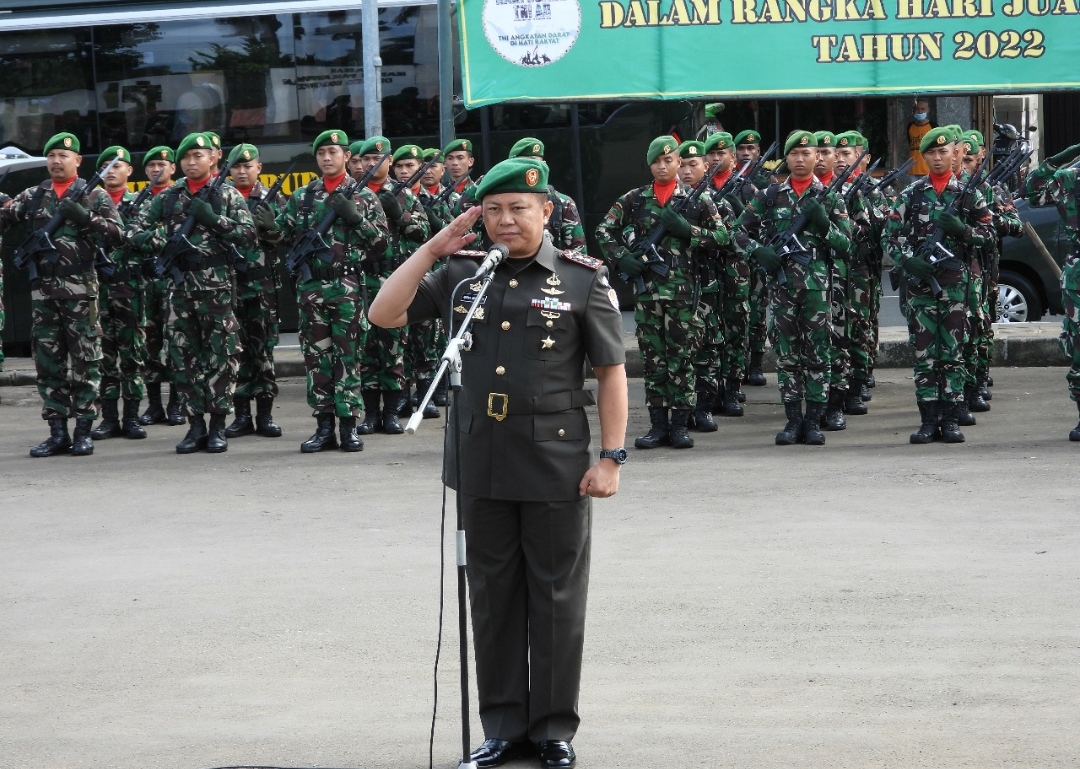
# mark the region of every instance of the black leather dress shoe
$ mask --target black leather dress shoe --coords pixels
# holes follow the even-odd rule
[[[541,765],[547,769],[572,769],[576,763],[576,755],[572,746],[569,742],[558,740],[544,740],[537,743],[537,751]]]
[[[527,756],[532,752],[532,745],[527,742],[513,742],[492,738],[487,740],[470,754],[471,761],[480,769],[500,766],[515,759]]]

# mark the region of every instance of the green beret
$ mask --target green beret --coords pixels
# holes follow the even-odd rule
[[[837,140],[836,134],[829,131],[816,131],[814,135],[819,147],[835,148]]]
[[[679,143],[672,135],[663,135],[654,139],[650,144],[647,153],[647,163],[651,165],[657,158],[663,155],[674,152],[678,149]]]
[[[712,133],[705,143],[705,150],[706,154],[715,150],[733,149],[734,145],[733,137],[730,133],[722,131]]]
[[[349,149],[349,137],[345,132],[339,129],[329,129],[319,134],[314,141],[312,147],[313,153],[316,153],[319,148],[325,145],[337,145],[345,149]]]
[[[952,132],[949,126],[933,128],[923,136],[920,145],[920,152],[923,153],[932,147],[943,146],[950,144],[954,141]]]
[[[97,163],[99,168],[104,165],[110,162],[115,158],[119,158],[120,160],[131,164],[131,155],[128,150],[118,145],[114,145],[109,147],[102,151],[98,157]]]
[[[363,141],[358,149],[353,152],[354,155],[384,154],[392,149],[390,142],[385,136],[378,135],[369,138]]]
[[[952,141],[958,141],[962,140],[964,131],[963,131],[962,127],[957,124],[950,124],[945,127],[950,130],[952,134]]]
[[[760,144],[761,140],[761,136],[759,132],[752,130],[744,130],[735,136],[733,145],[738,146],[742,144]]]
[[[210,141],[214,149],[221,149],[221,141],[220,136],[216,133],[212,131],[205,131],[203,132]]]
[[[983,147],[983,142],[981,133],[975,130],[968,130],[963,137],[963,141],[968,145],[971,150],[976,152]]]
[[[965,135],[963,142],[963,144],[965,155],[976,155],[980,149],[977,144],[973,144],[971,136]]]
[[[524,156],[530,156],[543,158],[545,149],[543,142],[533,137],[525,137],[514,144],[509,153],[508,157],[512,158]]]
[[[259,158],[259,151],[256,146],[248,143],[238,144],[230,153],[227,162],[229,168],[237,164],[251,161]]]
[[[698,141],[685,141],[678,148],[680,157],[688,159],[693,158],[704,157],[705,153],[705,143]]]
[[[471,154],[473,151],[473,143],[467,139],[457,139],[450,142],[443,151],[444,157],[454,151],[465,151]]]
[[[428,148],[423,150],[423,158],[424,162],[430,161],[433,158],[440,154],[440,150],[436,148]]]
[[[144,168],[149,163],[156,160],[163,160],[170,163],[175,163],[175,155],[172,149],[164,145],[160,145],[152,148],[145,153],[142,163]]]
[[[398,148],[394,153],[391,160],[395,163],[403,159],[416,159],[419,163],[422,159],[423,152],[422,148],[414,144],[406,144]]]
[[[548,167],[545,162],[527,157],[519,157],[505,160],[495,165],[483,178],[471,194],[472,199],[479,201],[488,195],[510,192],[531,192],[546,193],[548,184]]]
[[[970,129],[966,132],[966,136],[971,137],[974,141],[979,147],[985,146],[985,140],[982,133],[976,129]]]
[[[182,160],[186,153],[192,150],[199,150],[201,149],[212,150],[212,144],[210,139],[203,133],[191,133],[182,140],[176,150],[176,158]]]
[[[46,142],[43,149],[42,154],[47,155],[52,149],[60,149],[74,152],[79,154],[81,146],[79,140],[74,134],[66,132],[62,132],[55,135]]]
[[[705,104],[704,113],[707,118],[714,118],[724,110],[725,104],[721,102],[714,103]]]
[[[846,147],[854,147],[865,146],[866,141],[864,137],[856,131],[852,130],[839,133],[835,135],[835,145],[837,148]]]
[[[784,155],[788,154],[793,148],[800,147],[817,147],[818,143],[815,134],[804,130],[794,130],[788,137],[785,142],[784,149]]]

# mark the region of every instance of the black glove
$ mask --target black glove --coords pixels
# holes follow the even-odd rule
[[[253,217],[258,228],[265,232],[273,232],[277,230],[276,219],[273,212],[270,207],[264,204],[257,209]]]
[[[692,236],[690,223],[680,214],[670,207],[666,207],[661,211],[660,220],[663,225],[670,234],[676,237],[689,240]]]
[[[822,203],[815,198],[810,198],[804,203],[802,211],[806,214],[809,227],[818,234],[823,236],[827,234],[829,229],[830,223],[827,211]]]
[[[962,220],[955,214],[948,212],[944,212],[939,217],[937,223],[947,235],[955,239],[963,239],[966,234],[966,226]]]
[[[355,203],[351,198],[338,194],[332,194],[330,197],[330,207],[338,216],[343,221],[349,226],[354,227],[362,223],[363,219]]]
[[[736,217],[740,216],[745,208],[744,204],[734,193],[730,193],[723,198],[731,205]]]
[[[920,281],[924,281],[933,274],[933,267],[925,256],[917,255],[905,261],[902,266],[905,271],[912,276]]]
[[[142,252],[148,251],[155,233],[148,231],[141,231],[134,234],[129,240],[130,245],[136,250]]]
[[[629,251],[618,259],[616,264],[620,273],[624,273],[631,279],[642,274],[648,269],[648,265],[642,261],[643,254],[638,251]]]
[[[780,268],[781,264],[781,259],[774,249],[766,246],[762,246],[754,250],[751,255],[766,272],[771,274]]]
[[[1080,144],[1076,144],[1049,158],[1050,164],[1057,168],[1069,164],[1075,159],[1080,156]]]
[[[206,201],[200,198],[194,198],[190,203],[188,207],[188,213],[192,215],[197,223],[208,229],[217,230],[219,225],[219,216],[215,214],[211,205]]]
[[[78,227],[86,227],[90,221],[90,215],[88,210],[80,204],[71,199],[65,199],[60,201],[57,210],[65,219]]]
[[[403,210],[395,195],[387,190],[383,190],[376,194],[389,220],[395,223],[401,223],[403,216]]]

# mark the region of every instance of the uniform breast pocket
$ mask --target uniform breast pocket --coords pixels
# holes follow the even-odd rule
[[[549,361],[566,359],[572,352],[575,340],[573,317],[569,311],[559,312],[533,307],[528,309],[526,328],[524,353],[527,358]]]
[[[580,441],[588,438],[589,434],[587,417],[582,409],[572,409],[567,411],[555,413],[533,415],[533,436],[535,441]]]
[[[486,338],[490,333],[486,313],[479,312],[474,316],[469,331],[471,343],[463,350],[463,354],[483,354],[487,348]],[[467,309],[459,302],[452,315],[451,320],[453,333],[456,334],[464,320]],[[461,313],[457,310],[461,308]]]

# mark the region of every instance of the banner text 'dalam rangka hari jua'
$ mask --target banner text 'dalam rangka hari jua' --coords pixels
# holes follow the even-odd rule
[[[879,95],[942,92],[1030,92],[1080,87],[1080,0],[598,0],[459,0],[464,101],[469,108],[508,100],[555,101],[572,99],[673,98],[720,96],[773,97],[808,95]]]

